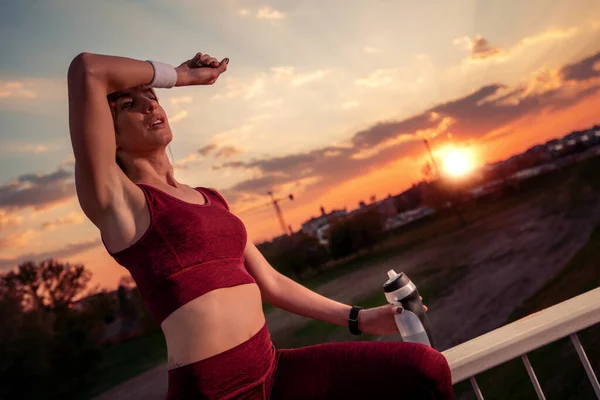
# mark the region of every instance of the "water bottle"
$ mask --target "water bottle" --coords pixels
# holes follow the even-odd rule
[[[383,287],[386,299],[390,304],[403,307],[404,311],[400,314],[394,316],[396,324],[404,342],[412,342],[421,343],[433,347],[433,340],[429,323],[417,289],[413,282],[402,272],[398,275],[393,269],[387,272],[389,279],[384,283]]]

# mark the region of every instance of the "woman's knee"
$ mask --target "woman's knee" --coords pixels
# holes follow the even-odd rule
[[[422,353],[416,366],[417,373],[423,380],[427,387],[431,388],[434,392],[439,394],[435,398],[451,398],[452,388],[452,384],[451,373],[448,362],[442,353],[428,346],[420,345]]]

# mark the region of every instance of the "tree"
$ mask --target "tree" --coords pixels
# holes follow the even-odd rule
[[[4,285],[14,290],[21,295],[24,305],[28,309],[50,309],[54,310],[67,308],[77,296],[83,294],[91,278],[91,272],[79,264],[73,265],[49,259],[36,264],[32,262],[26,262],[19,265],[17,271],[12,271],[5,275],[2,280]]]
[[[300,277],[310,268],[315,268],[317,269],[329,259],[329,256],[326,248],[320,244],[317,238],[301,232],[293,235],[293,246],[290,255],[293,261],[292,267],[296,276]]]
[[[320,266],[329,260],[329,254],[326,248],[319,243],[318,239],[302,232],[298,232],[292,235],[279,238],[274,242],[258,244],[257,247],[273,267],[283,274],[289,276],[293,276],[297,279],[301,278],[312,268],[319,269]]]
[[[102,321],[106,324],[109,324],[114,321],[117,315],[117,306],[116,301],[112,293],[106,291],[106,290],[102,290],[85,298],[85,309],[95,315],[97,320]]]
[[[85,387],[95,375],[101,355],[95,345],[103,330],[93,330],[100,322],[94,310],[69,307],[77,297],[83,294],[91,275],[82,265],[72,265],[51,260],[39,263],[27,262],[20,265],[17,270],[0,276],[0,318],[2,325],[0,336],[0,398],[73,398],[73,394]]]
[[[131,276],[132,275],[123,275],[120,280],[119,282],[119,286],[123,286],[127,289],[133,289],[137,287],[137,286],[134,280]]]
[[[342,219],[333,225],[330,230],[330,237],[329,242],[331,255],[335,259],[342,258],[352,254],[357,250],[354,244],[353,233],[353,222],[349,219]]]
[[[383,223],[384,223],[382,215],[376,210],[372,209],[357,215],[353,218],[354,230],[353,228],[354,237],[354,243],[357,248],[364,248],[371,249],[373,245],[379,241],[382,233],[383,233]]]
[[[332,226],[330,237],[330,249],[332,256],[336,259],[350,255],[364,248],[370,249],[381,237],[383,230],[383,217],[376,209],[360,212],[360,213],[351,217],[339,221]]]

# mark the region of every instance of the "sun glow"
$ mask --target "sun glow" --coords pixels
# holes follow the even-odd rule
[[[464,176],[471,172],[475,167],[475,159],[473,151],[471,149],[463,148],[447,147],[440,150],[437,155],[440,161],[440,165],[442,173],[454,177],[459,177]]]

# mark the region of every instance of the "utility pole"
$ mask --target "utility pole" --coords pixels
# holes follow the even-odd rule
[[[424,139],[423,139],[429,154],[433,166],[435,171],[435,173],[438,179],[442,178],[441,177],[439,169],[435,160],[432,153],[429,142],[425,137]]]
[[[278,204],[281,199],[278,199],[274,198],[273,194],[270,190],[268,193],[270,196],[278,218],[281,227],[284,233],[284,235],[292,235],[293,233],[292,229],[290,224],[286,229],[286,224],[281,209]],[[291,200],[293,200],[293,195],[291,194],[287,197]]]

